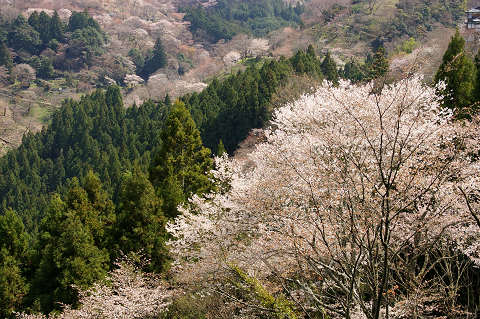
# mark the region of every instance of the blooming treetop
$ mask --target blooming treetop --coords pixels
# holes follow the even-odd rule
[[[88,319],[107,318],[120,319],[143,318],[157,316],[165,310],[169,304],[173,291],[167,289],[167,286],[155,275],[142,273],[130,260],[126,259],[121,262],[116,263],[116,269],[111,271],[105,282],[97,283],[89,290],[80,292],[80,303],[81,305],[79,309],[72,309],[67,306],[64,311],[56,318],[67,319],[76,319],[83,318]],[[22,313],[17,315],[18,319],[48,319],[45,316],[36,314],[31,315]]]
[[[440,109],[440,100],[434,89],[423,85],[421,76],[414,76],[384,87],[379,94],[371,84],[355,86],[343,81],[336,88],[325,83],[317,91],[277,110],[274,115],[271,127],[265,131],[266,142],[259,144],[246,160],[217,158],[216,178],[231,186],[203,198],[194,197],[178,218],[167,226],[174,239],[170,243],[173,254],[177,256],[176,269],[181,270],[180,281],[193,282],[195,278],[220,289],[222,276],[228,276],[229,265],[235,264],[253,276],[265,281],[273,276],[290,286],[277,284],[277,289],[286,290],[293,300],[303,307],[320,307],[334,316],[349,318],[358,313],[367,318],[377,318],[388,310],[390,298],[387,292],[397,286],[394,277],[418,278],[418,273],[408,275],[408,269],[396,267],[407,262],[401,258],[408,249],[410,257],[424,255],[440,240],[456,240],[465,253],[478,263],[478,238],[480,231],[459,190],[459,186],[469,194],[478,188],[479,165],[472,160],[472,153],[478,149],[478,122],[462,123],[451,121],[452,113]]]

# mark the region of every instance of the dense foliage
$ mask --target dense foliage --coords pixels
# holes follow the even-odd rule
[[[142,56],[138,50],[131,50],[129,54],[131,57],[135,65],[137,70],[137,74],[141,76],[145,79],[148,79],[148,77],[159,69],[165,67],[167,64],[167,56],[161,40],[160,38],[157,38],[153,50],[147,52],[147,56]]]
[[[76,177],[82,177],[93,168],[108,191],[113,194],[115,189],[122,179],[123,170],[131,170],[135,164],[146,170],[150,163],[150,154],[160,142],[160,134],[166,112],[164,105],[148,102],[139,107],[124,108],[119,89],[111,87],[107,92],[98,91],[77,101],[67,100],[61,108],[53,114],[51,124],[39,134],[29,134],[25,136],[21,146],[0,159],[0,189],[2,206],[14,208],[25,220],[30,230],[38,224],[42,210],[48,205],[50,192],[61,191],[67,184],[67,180]]]
[[[409,52],[413,41],[428,38],[428,32],[432,31],[440,26],[451,28],[463,23],[467,2],[462,0],[402,0],[389,4],[374,0],[353,0],[351,6],[345,7],[335,5],[326,10],[327,22],[335,17],[339,19],[341,23],[330,23],[322,27],[320,36],[325,37],[329,40],[339,38],[351,44],[358,42],[374,42],[378,39],[397,45]],[[406,41],[400,45],[399,41]]]
[[[230,76],[223,81],[214,80],[204,91],[186,96],[184,100],[200,130],[205,145],[215,151],[221,139],[227,151],[232,153],[240,141],[244,139],[252,128],[261,127],[269,118],[271,110],[267,107],[273,93],[292,71],[291,64],[286,60],[266,62],[260,69],[255,66],[249,67],[246,71]]]
[[[449,27],[453,26],[464,17],[465,5],[465,1],[451,0],[417,1],[410,0],[402,0],[395,4],[398,10],[393,19],[389,24],[385,26],[385,38],[390,40],[394,38],[399,38],[406,35],[416,38],[422,37],[427,31],[431,31],[435,24],[441,24]]]
[[[109,254],[106,248],[106,237],[115,221],[114,206],[107,193],[102,190],[100,180],[90,172],[85,178],[83,187],[79,185],[78,180],[74,179],[67,194],[63,199],[57,196],[52,198],[45,216],[40,226],[40,237],[36,249],[38,255],[35,266],[35,272],[29,297],[39,303],[42,310],[49,311],[58,307],[57,302],[68,304],[75,304],[78,297],[75,288],[71,285],[86,289],[96,281],[103,278],[108,271],[109,263]]]
[[[267,0],[261,1],[249,0],[245,1],[235,0],[219,0],[214,6],[207,8],[201,6],[197,7],[192,7],[184,9],[186,13],[185,19],[191,23],[190,29],[197,34],[202,34],[200,31],[210,39],[215,42],[221,39],[229,40],[235,35],[239,33],[248,33],[258,36],[263,36],[272,31],[281,27],[292,24],[301,24],[300,14],[305,10],[302,5],[298,3],[295,7],[286,4],[281,0]]]
[[[27,291],[27,286],[24,277],[24,271],[27,265],[25,264],[28,254],[28,238],[21,220],[13,211],[9,210],[3,215],[0,215],[0,238],[2,239],[0,245],[0,317],[7,317],[10,313],[21,305],[23,296]]]
[[[0,245],[0,282],[4,283],[0,292],[0,310],[6,317],[14,309],[26,307],[47,313],[60,307],[59,302],[75,306],[79,299],[78,289],[84,290],[105,276],[115,261],[125,254],[138,261],[140,255],[150,260],[145,269],[158,272],[168,269],[165,226],[168,217],[177,216],[176,206],[192,195],[208,192],[215,188],[209,173],[213,165],[209,149],[204,148],[198,131],[188,111],[182,103],[175,103],[170,109],[162,103],[147,102],[139,107],[124,108],[119,88],[111,87],[105,92],[100,90],[77,101],[69,100],[54,114],[51,125],[40,133],[26,135],[21,146],[1,159],[1,189],[3,209],[14,208],[18,214],[9,209],[0,216],[0,235],[7,240]],[[33,240],[27,243],[28,236],[21,219],[25,220]],[[157,154],[152,162],[152,153]],[[30,247],[36,252],[28,252]]]
[[[177,102],[173,107],[167,119],[161,137],[162,143],[157,153],[152,162],[149,175],[152,183],[158,187],[158,192],[163,199],[163,212],[168,217],[174,217],[178,214],[177,207],[180,203],[186,202],[193,194],[199,194],[206,193],[212,190],[213,185],[211,181],[212,177],[208,171],[213,166],[210,150],[204,147],[198,130],[189,112],[182,103]]]
[[[39,12],[35,11],[26,19],[22,14],[10,23],[4,23],[0,25],[0,31],[6,35],[5,39],[1,39],[0,64],[6,64],[5,60],[9,60],[4,47],[6,43],[15,53],[15,64],[28,63],[36,70],[36,74],[39,78],[48,79],[54,77],[54,68],[62,70],[80,69],[85,63],[90,63],[93,56],[102,53],[107,39],[105,34],[97,22],[85,12],[73,12],[67,24],[63,22],[56,11],[50,17],[45,11]],[[61,54],[44,54],[50,50]]]
[[[438,92],[444,95],[443,106],[461,112],[472,104],[475,98],[476,76],[477,70],[471,58],[465,50],[465,41],[457,31],[452,38],[446,51],[444,54],[442,62],[435,76],[435,82],[445,81],[445,88]]]

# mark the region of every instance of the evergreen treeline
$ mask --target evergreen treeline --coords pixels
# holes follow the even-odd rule
[[[114,188],[120,182],[123,172],[137,165],[145,171],[149,164],[151,151],[158,145],[165,115],[165,105],[148,102],[138,107],[124,108],[122,101],[120,90],[112,87],[106,92],[99,91],[84,97],[79,101],[67,100],[61,108],[53,114],[51,124],[39,134],[29,134],[24,137],[23,142],[19,148],[6,154],[0,161],[0,190],[2,206],[12,208],[23,217],[27,224],[27,228],[31,229],[38,224],[41,212],[47,204],[51,193],[63,189],[68,179],[83,176],[91,169],[98,173],[106,189],[113,194]]]
[[[64,192],[68,180],[74,177],[83,177],[91,168],[98,174],[106,190],[116,198],[117,192],[115,188],[120,182],[125,170],[130,170],[136,165],[145,173],[150,164],[152,151],[161,145],[161,130],[163,126],[168,105],[162,102],[158,103],[148,102],[138,107],[124,108],[119,89],[111,87],[105,92],[99,91],[84,97],[79,101],[67,100],[61,108],[52,115],[51,124],[40,133],[25,135],[22,144],[19,148],[8,153],[0,160],[0,203],[4,210],[11,208],[21,215],[29,230],[34,230],[41,217],[41,213],[48,204],[50,194],[55,191]],[[269,104],[272,95],[291,73],[308,74],[321,78],[325,77],[333,81],[339,80],[335,62],[328,56],[322,60],[317,57],[312,47],[306,51],[300,50],[293,58],[268,61],[260,68],[252,66],[245,71],[231,76],[222,81],[214,80],[204,92],[187,95],[183,99],[201,133],[204,144],[211,149],[217,149],[218,144],[222,139],[227,151],[233,152],[238,144],[252,128],[261,127],[270,117],[271,111]]]
[[[229,40],[235,35],[239,33],[248,33],[258,36],[263,36],[271,31],[290,24],[302,24],[300,17],[304,9],[303,5],[299,4],[295,6],[287,5],[281,0],[269,0],[261,1],[249,0],[245,1],[233,0],[219,0],[215,6],[209,8],[205,8],[201,6],[187,8],[183,10],[186,12],[185,19],[191,23],[191,31],[199,35],[201,29],[209,38],[215,42],[221,39]]]
[[[253,128],[261,128],[270,119],[272,110],[270,105],[271,97],[291,74],[309,75],[320,80],[325,79],[333,83],[338,83],[340,75],[355,82],[363,81],[385,75],[388,70],[388,63],[383,46],[376,50],[375,54],[367,56],[367,61],[362,64],[353,60],[344,70],[338,70],[337,66],[329,52],[322,58],[317,56],[312,45],[305,50],[299,50],[292,58],[267,61],[260,68],[253,64],[244,71],[230,76],[221,82],[216,79],[201,93],[194,93],[183,98],[193,117],[200,131],[204,144],[218,154],[217,146],[221,140],[227,152],[232,153],[240,142],[247,137],[248,132]]]
[[[84,289],[105,276],[115,261],[124,254],[135,256],[139,253],[149,260],[148,270],[160,272],[168,267],[165,226],[167,219],[176,216],[178,205],[194,194],[200,194],[212,190],[214,184],[209,173],[213,164],[209,150],[204,147],[194,121],[181,101],[168,106],[163,103],[148,102],[138,107],[124,108],[119,88],[111,86],[106,92],[98,91],[76,102],[69,100],[54,114],[51,125],[40,133],[27,135],[21,146],[0,159],[2,205],[5,210],[0,219],[0,317],[10,317],[12,310],[27,309],[47,313],[60,307],[59,303],[76,305],[78,298],[76,287]],[[28,223],[26,230],[22,218]]]
[[[465,41],[457,29],[454,36],[452,37],[447,49],[443,56],[442,62],[434,78],[435,83],[443,82],[445,87],[438,87],[438,93],[444,96],[443,101],[443,106],[454,111],[457,118],[465,118],[478,111],[480,100],[480,50],[473,60],[465,48]]]

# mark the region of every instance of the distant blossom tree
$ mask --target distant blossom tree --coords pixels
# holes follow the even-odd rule
[[[107,318],[129,319],[132,318],[150,318],[158,315],[165,311],[170,302],[169,302],[174,290],[167,290],[167,285],[156,276],[144,273],[129,259],[119,260],[115,265],[117,268],[110,272],[108,278],[104,281],[96,283],[91,289],[84,291],[80,291],[80,303],[81,305],[79,309],[73,309],[66,307],[62,314],[53,318],[65,319],[86,318],[84,319]],[[21,313],[17,314],[17,319],[43,319],[52,318],[39,314],[32,314]]]
[[[469,188],[465,192],[470,194],[478,189],[479,166],[471,157],[478,149],[478,122],[451,122],[452,112],[444,110],[434,88],[423,86],[421,77],[414,76],[383,88],[382,92],[372,91],[373,84],[354,86],[342,80],[337,87],[325,83],[317,91],[279,109],[275,113],[271,129],[265,130],[266,142],[259,144],[247,159],[218,158],[214,175],[225,187],[203,199],[192,197],[191,204],[166,228],[175,239],[170,242],[171,252],[176,258],[178,280],[194,284],[205,283],[205,288],[238,301],[240,297],[233,286],[228,284],[233,269],[241,269],[261,282],[269,282],[270,290],[284,293],[295,306],[298,313],[326,314],[330,318],[400,318],[395,313],[411,317],[427,295],[434,308],[441,307],[432,296],[446,297],[450,290],[427,285],[426,275],[438,263],[433,257],[445,241],[456,241],[464,254],[478,262],[480,228],[475,224],[475,207],[471,214],[459,189]],[[255,303],[251,309],[264,309]],[[472,202],[479,197],[467,196]],[[253,301],[243,300],[242,306]]]
[[[13,72],[14,75],[17,81],[20,82],[23,87],[29,87],[32,82],[36,79],[36,72],[34,68],[27,64],[19,64],[14,67]]]

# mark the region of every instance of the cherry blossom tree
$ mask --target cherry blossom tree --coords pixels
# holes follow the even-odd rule
[[[156,275],[143,273],[135,263],[125,258],[124,260],[116,263],[116,269],[110,272],[108,278],[104,281],[97,283],[89,290],[80,292],[80,301],[81,307],[78,309],[71,309],[68,305],[59,316],[53,318],[68,319],[74,319],[83,318],[87,319],[110,318],[124,319],[137,318],[148,318],[156,316],[165,311],[170,302],[172,295],[174,291],[168,288],[166,284]],[[44,319],[51,318],[38,314],[28,314],[22,313],[17,315],[18,319]]]
[[[204,198],[194,197],[168,229],[175,239],[170,242],[171,251],[177,257],[174,269],[178,271],[178,281],[186,283],[204,283],[205,288],[239,302],[230,286],[232,269],[240,269],[268,287],[273,295],[282,293],[294,304],[299,314],[315,313],[326,314],[332,318],[400,318],[416,307],[412,304],[445,298],[459,290],[438,288],[426,277],[440,267],[439,263],[451,257],[441,249],[446,246],[478,262],[478,238],[480,231],[475,218],[475,208],[467,209],[466,198],[472,205],[476,198],[471,194],[478,189],[479,166],[474,160],[479,141],[478,122],[451,122],[452,113],[441,109],[441,99],[435,95],[435,88],[425,86],[420,76],[413,76],[378,90],[372,83],[357,87],[342,81],[337,88],[325,83],[317,91],[279,109],[275,112],[271,127],[265,131],[266,141],[258,145],[247,159],[218,158],[215,177],[222,182],[225,188]]]

